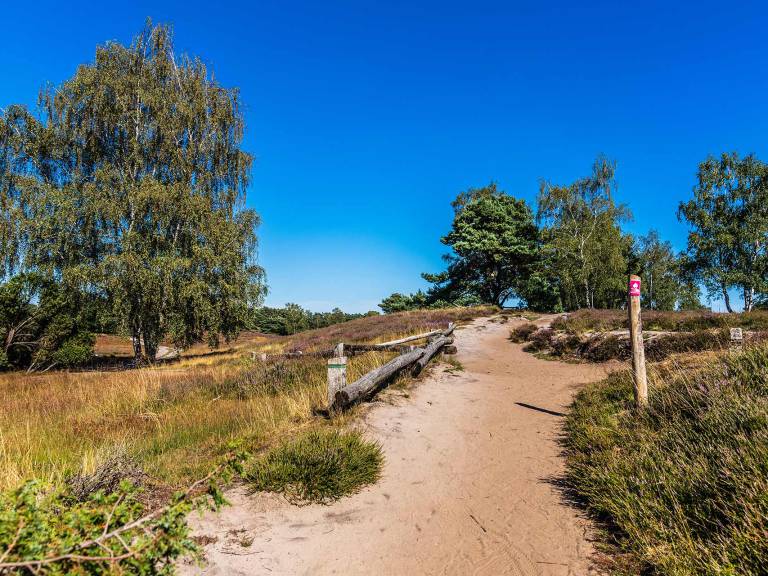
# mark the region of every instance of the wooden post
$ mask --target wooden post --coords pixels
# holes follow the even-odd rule
[[[328,399],[328,409],[331,410],[334,404],[336,393],[346,386],[346,377],[347,359],[345,356],[330,358],[327,363]]]
[[[739,327],[734,328],[730,328],[730,352],[734,352],[739,351],[743,348],[743,330]]]
[[[633,370],[635,403],[637,408],[642,408],[648,405],[648,396],[647,379],[642,331],[641,308],[640,304],[641,280],[638,275],[631,275],[629,279],[628,294],[628,307]]]

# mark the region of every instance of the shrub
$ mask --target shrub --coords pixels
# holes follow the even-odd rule
[[[768,330],[768,311],[757,310],[747,313],[715,313],[708,311],[688,311],[680,312],[643,310],[643,324],[645,330],[668,331],[676,332],[697,331],[737,327],[752,330]],[[583,334],[587,332],[603,332],[628,329],[628,319],[626,310],[590,310],[584,309],[560,316],[552,322],[553,329],[566,331],[573,334]]]
[[[630,358],[631,354],[630,341],[626,338],[621,338],[614,335],[602,336],[598,335],[591,338],[585,343],[582,349],[581,356],[586,359],[592,362],[605,362],[611,360],[625,360]]]
[[[696,352],[721,349],[728,346],[731,337],[726,329],[717,331],[705,331],[671,334],[649,340],[645,346],[645,354],[647,359],[657,361],[661,360],[674,353]]]
[[[551,340],[552,355],[559,356],[577,355],[582,345],[582,341],[578,336],[570,334],[563,334],[565,335],[554,336]]]
[[[244,455],[237,454],[231,457],[207,477],[191,486],[187,491],[175,494],[167,505],[151,511],[146,510],[136,486],[125,480],[112,488],[78,492],[76,486],[51,487],[36,481],[29,481],[14,489],[0,493],[0,573],[25,573],[53,575],[78,574],[171,575],[177,558],[197,554],[198,548],[190,537],[185,517],[190,510],[205,503],[215,508],[225,502],[216,485],[216,479],[228,479],[232,473],[240,469],[239,462]],[[200,497],[197,488],[207,484],[208,492]]]
[[[513,329],[510,334],[510,340],[517,343],[526,342],[532,334],[538,330],[538,325],[531,323],[525,323]]]
[[[245,475],[256,490],[281,493],[290,501],[296,503],[327,503],[356,492],[364,486],[374,482],[378,479],[383,461],[380,445],[365,440],[359,432],[344,432],[323,430],[308,432],[271,450],[267,455],[255,461]]]
[[[768,538],[765,531],[768,513],[768,347],[758,347],[738,355],[728,356],[695,371],[668,372],[665,382],[652,385],[648,410],[638,413],[632,409],[631,373],[618,373],[579,392],[566,421],[569,483],[593,512],[609,521],[614,526],[619,548],[632,554],[660,574],[735,575],[746,576],[764,574],[768,558]]]
[[[536,352],[545,350],[551,347],[552,340],[555,332],[549,328],[541,328],[532,333],[529,338],[529,343],[525,346],[524,350],[528,352]]]

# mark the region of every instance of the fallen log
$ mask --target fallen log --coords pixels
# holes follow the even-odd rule
[[[333,409],[339,410],[347,407],[366,397],[373,392],[382,384],[394,376],[400,371],[414,363],[421,357],[424,352],[424,348],[416,348],[416,349],[401,355],[368,373],[353,383],[336,392]]]
[[[419,375],[420,373],[429,362],[433,356],[437,354],[442,347],[453,343],[453,337],[441,336],[434,339],[428,344],[420,358],[414,363],[411,373],[414,377]]]

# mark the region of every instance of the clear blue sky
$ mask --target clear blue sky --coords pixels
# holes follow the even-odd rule
[[[203,57],[224,85],[240,87],[247,110],[246,149],[256,157],[248,201],[262,216],[260,260],[267,271],[271,292],[267,302],[276,306],[291,301],[322,311],[338,306],[351,311],[374,309],[381,298],[395,291],[409,292],[423,286],[419,272],[439,270],[444,249],[438,240],[451,224],[450,202],[459,191],[495,180],[505,191],[533,202],[541,178],[565,183],[587,173],[595,155],[602,152],[618,161],[619,200],[629,204],[636,218],[626,229],[641,234],[654,226],[679,249],[684,247],[686,230],[676,219],[677,203],[690,195],[697,163],[709,154],[731,149],[767,158],[768,10],[759,2],[452,2],[386,1],[160,2],[84,3],[37,1],[3,5],[1,107],[17,102],[32,104],[43,82],[58,83],[72,75],[78,63],[92,61],[96,44],[112,39],[128,43],[147,18],[174,25],[177,49]]]

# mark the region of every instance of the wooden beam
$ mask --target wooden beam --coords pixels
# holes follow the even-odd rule
[[[387,342],[374,344],[375,347],[380,348],[392,346],[408,342],[428,338],[440,334],[442,334],[443,330],[436,330],[425,333],[411,336]]]

